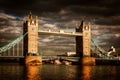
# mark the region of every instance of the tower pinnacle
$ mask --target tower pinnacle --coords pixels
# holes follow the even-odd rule
[[[29,20],[32,21],[32,15],[31,10],[28,16]]]

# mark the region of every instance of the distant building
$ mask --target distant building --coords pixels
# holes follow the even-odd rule
[[[69,56],[76,56],[76,52],[67,52],[66,55]]]

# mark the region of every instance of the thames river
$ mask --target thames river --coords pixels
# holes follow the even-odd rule
[[[40,66],[27,66],[21,65],[17,63],[0,63],[0,80],[120,80],[120,66],[106,65],[99,65],[93,66],[83,65],[85,66],[81,65],[58,65],[48,64],[44,64]]]

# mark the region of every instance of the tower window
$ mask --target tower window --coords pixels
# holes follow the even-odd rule
[[[87,26],[85,26],[84,29],[87,30],[90,28]]]

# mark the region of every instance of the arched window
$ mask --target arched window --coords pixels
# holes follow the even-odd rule
[[[84,29],[85,30],[89,30],[89,26],[85,26]]]

